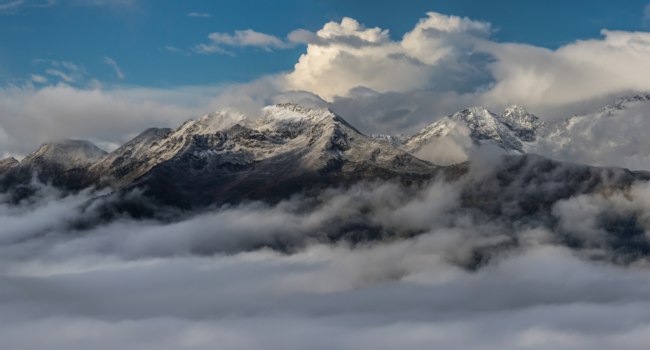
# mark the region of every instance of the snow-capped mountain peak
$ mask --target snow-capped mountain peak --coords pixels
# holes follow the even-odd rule
[[[505,135],[507,132],[503,125],[500,121],[498,116],[483,107],[472,107],[460,111],[452,115],[450,118],[454,120],[461,121],[470,129],[474,137],[479,140],[488,139],[492,139],[498,142],[502,142],[507,136]]]
[[[217,111],[203,116],[195,120],[189,120],[180,126],[174,133],[175,135],[188,134],[202,135],[203,134],[212,134],[218,131],[224,130],[231,127],[236,124],[245,122],[247,119],[246,115],[238,111],[226,109],[226,110]]]
[[[312,108],[290,103],[285,103],[263,107],[263,119],[276,121],[280,120],[289,121],[308,120],[317,121],[325,119],[333,119],[337,116],[332,111],[326,108]]]
[[[83,140],[73,140],[70,139],[61,141],[45,143],[36,151],[26,157],[22,160],[21,164],[32,164],[43,163],[56,164],[66,169],[73,169],[71,168],[86,166],[96,161],[106,155],[107,153],[99,148],[91,142]]]
[[[501,121],[512,130],[517,137],[523,141],[528,142],[534,141],[542,129],[545,128],[545,124],[541,119],[530,113],[523,107],[516,105],[507,107],[500,117]]]
[[[472,145],[493,144],[506,151],[524,153],[545,129],[545,125],[541,120],[521,106],[511,105],[500,115],[496,114],[483,107],[475,107],[467,108],[434,122],[409,138],[406,139],[403,145],[404,149],[424,159],[440,164],[457,162],[466,160]],[[451,153],[454,157],[448,157]]]

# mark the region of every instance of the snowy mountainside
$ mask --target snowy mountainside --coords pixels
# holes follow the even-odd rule
[[[404,143],[405,149],[411,152],[416,152],[422,147],[437,137],[443,137],[451,133],[454,128],[461,127],[467,128],[472,141],[479,143],[485,141],[493,142],[503,149],[524,152],[524,143],[534,141],[544,127],[544,123],[540,119],[526,111],[522,106],[509,106],[502,115],[495,114],[483,107],[474,107],[465,109],[444,118],[431,124],[409,138]]]
[[[482,107],[468,108],[443,118],[433,123],[406,139],[403,145],[404,149],[422,158],[437,163],[457,163],[467,160],[469,154],[476,145],[489,144],[500,148],[506,152],[515,153],[524,153],[531,142],[536,140],[544,131],[545,123],[522,107],[514,105],[507,108],[502,115],[498,115]]]
[[[342,118],[326,108],[310,108],[294,104],[279,104],[263,108],[260,117],[251,118],[235,111],[216,112],[184,123],[176,129],[149,129],[89,167],[90,182],[115,188],[146,188],[148,193],[167,202],[190,204],[196,202],[213,203],[251,196],[275,196],[279,193],[290,193],[306,186],[337,182],[342,184],[355,179],[393,178],[428,178],[438,167],[406,152],[385,141],[364,135]],[[268,181],[277,183],[273,187]]]
[[[561,123],[557,124],[549,130],[548,135],[538,141],[532,151],[557,159],[583,163],[598,166],[609,166],[622,167],[637,170],[650,170],[650,139],[647,135],[647,130],[650,130],[650,94],[638,94],[618,99],[594,112],[571,116]]]
[[[93,163],[107,154],[106,152],[100,149],[91,142],[83,140],[64,140],[62,141],[45,143],[34,152],[25,157],[20,163],[22,165],[41,165],[46,164],[50,165],[54,164],[60,166],[65,170],[84,167]]]

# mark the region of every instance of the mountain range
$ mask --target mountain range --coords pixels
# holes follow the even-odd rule
[[[93,199],[84,205],[85,218],[71,223],[76,228],[91,226],[123,216],[171,221],[222,206],[254,202],[273,204],[298,196],[318,201],[319,194],[330,189],[349,189],[360,184],[395,183],[404,193],[416,196],[421,189],[435,182],[449,183],[458,189],[459,204],[466,215],[482,222],[498,222],[509,227],[528,227],[540,223],[547,227],[559,227],[556,203],[583,194],[626,193],[634,184],[650,181],[650,173],[615,167],[599,167],[555,160],[535,153],[551,142],[567,136],[578,123],[613,118],[628,107],[650,102],[650,96],[639,96],[621,100],[599,111],[598,118],[575,116],[564,122],[565,127],[550,126],[520,106],[511,106],[499,115],[481,107],[469,108],[440,119],[409,137],[367,136],[328,108],[310,108],[294,104],[281,104],[265,107],[260,117],[252,118],[233,110],[219,111],[184,123],[175,129],[161,128],[147,129],[109,154],[87,141],[73,140],[46,143],[20,161],[12,158],[0,160],[0,200],[16,203],[28,201],[45,182],[63,193],[91,191]],[[603,230],[612,234],[606,243],[610,249],[624,252],[617,255],[623,261],[631,261],[650,252],[650,243],[640,238],[645,231],[638,229],[643,217],[604,217]],[[391,235],[365,222],[348,218],[328,229],[327,239],[347,238],[356,241]],[[454,146],[469,156],[473,149],[487,148],[488,152],[474,154],[472,161],[447,159],[447,163],[436,162],[431,155],[447,155],[454,152]],[[483,258],[478,256],[474,260],[462,263],[467,266],[480,265]],[[567,240],[566,244],[581,244]]]
[[[109,154],[87,141],[71,140],[46,143],[20,161],[12,158],[0,160],[0,191],[11,193],[16,201],[28,196],[35,180],[68,190],[79,190],[87,188],[104,188],[118,194],[138,189],[157,203],[187,209],[202,208],[250,200],[276,201],[301,192],[335,186],[346,186],[362,181],[396,180],[404,184],[418,183],[442,176],[447,179],[458,179],[469,171],[468,155],[474,148],[486,146],[499,150],[497,154],[516,159],[540,159],[555,165],[553,154],[544,154],[551,144],[568,146],[567,140],[576,127],[614,116],[632,106],[650,102],[650,95],[635,95],[606,106],[593,115],[572,117],[552,128],[520,106],[509,106],[502,114],[496,114],[483,107],[468,108],[438,120],[410,136],[367,136],[327,108],[311,108],[293,104],[279,104],[264,108],[261,117],[251,118],[235,110],[218,111],[184,123],[176,129],[154,128],[146,130]],[[617,170],[645,178],[646,173]],[[593,169],[587,166],[571,165],[578,168]],[[454,159],[454,150],[461,156]],[[441,161],[440,155],[447,157]]]

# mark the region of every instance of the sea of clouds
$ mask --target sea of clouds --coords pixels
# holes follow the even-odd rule
[[[101,221],[94,211],[111,198],[89,190],[70,195],[43,185],[32,198],[16,204],[4,196],[0,209],[0,340],[8,349],[215,349],[335,349],[468,349],[643,349],[650,339],[650,273],[643,253],[621,260],[626,253],[610,243],[613,233],[603,222],[604,216],[631,217],[642,231],[650,227],[650,185],[641,182],[624,189],[578,195],[554,202],[546,219],[498,219],[462,205],[466,190],[491,175],[482,167],[451,183],[439,179],[418,187],[405,187],[396,183],[367,183],[345,188],[330,188],[315,196],[297,195],[274,205],[256,202],[216,208],[197,214],[176,216],[174,221],[132,219],[124,215]],[[499,197],[505,207],[519,205],[517,198]],[[638,242],[648,244],[644,232]]]

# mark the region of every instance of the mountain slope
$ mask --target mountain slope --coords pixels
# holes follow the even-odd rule
[[[650,170],[650,140],[647,136],[647,130],[650,130],[650,94],[630,96],[618,99],[612,103],[594,112],[573,116],[551,128],[547,137],[540,139],[533,150],[538,153],[561,160],[569,160],[599,166],[613,166],[644,170]]]
[[[471,149],[478,145],[488,144],[496,146],[508,152],[524,153],[530,142],[534,141],[544,132],[545,126],[541,120],[521,107],[516,105],[509,107],[500,115],[495,114],[483,107],[475,107],[462,110],[435,122],[405,140],[403,146],[405,150],[425,159],[438,163],[456,163],[466,160]]]
[[[35,178],[41,182],[65,189],[78,190],[86,188],[93,184],[88,175],[88,168],[95,162],[104,157],[107,153],[88,141],[80,140],[65,140],[61,141],[45,143],[34,152],[28,155],[17,164],[10,159],[7,164],[11,164],[0,178],[0,191],[14,191],[14,200],[18,200],[29,195],[34,191],[31,185]]]
[[[89,169],[90,173],[96,176],[98,183],[104,183],[111,184],[116,181],[115,186],[132,180],[139,174],[134,173],[134,169],[138,164],[147,163],[150,156],[149,154],[151,149],[156,147],[163,140],[171,134],[172,129],[164,128],[151,128],[146,130],[111,153],[106,155],[90,166]]]
[[[62,140],[64,141],[52,142],[43,144],[39,149],[25,157],[20,163],[23,166],[58,165],[65,171],[76,168],[80,168],[88,166],[107,154],[107,153],[88,141],[82,140]]]
[[[10,157],[0,160],[0,174],[1,174],[7,171],[20,163],[13,157]]]
[[[238,114],[228,113],[209,115],[196,121],[189,121],[151,148],[147,157],[151,161],[135,167],[134,174],[142,174],[127,187],[147,187],[147,193],[167,203],[179,203],[185,206],[225,203],[244,199],[279,198],[309,187],[344,183],[364,179],[394,178],[417,179],[430,177],[437,167],[396,148],[386,141],[374,139],[362,134],[344,120],[327,109],[307,108],[291,104],[266,107],[260,119],[247,119]]]

